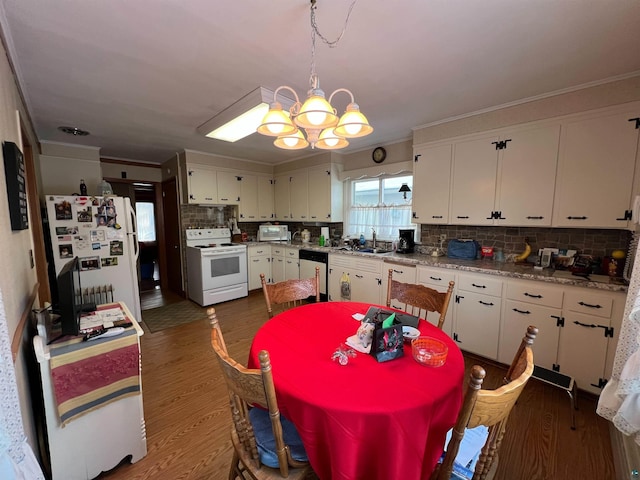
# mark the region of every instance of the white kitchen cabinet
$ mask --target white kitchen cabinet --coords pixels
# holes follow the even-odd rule
[[[498,360],[505,364],[511,364],[522,339],[526,332],[529,325],[536,326],[539,331],[534,344],[534,363],[550,370],[555,368],[557,361],[558,346],[562,320],[563,290],[554,285],[548,285],[541,282],[513,280],[509,279],[506,283],[506,290],[500,335]]]
[[[529,125],[509,131],[454,142],[454,152],[450,224],[522,226],[551,226],[560,124]]]
[[[274,207],[274,182],[271,177],[263,176],[258,176],[257,179],[258,205],[258,217],[259,221],[268,221],[275,218]]]
[[[496,186],[496,175],[498,159],[495,142],[499,141],[497,135],[492,134],[470,139],[457,141],[454,145],[454,151],[450,216],[449,224],[475,225],[492,225]]]
[[[286,280],[295,279],[300,279],[299,264],[299,249],[294,247],[285,247],[284,252],[285,271],[284,275]]]
[[[341,293],[341,279],[344,273],[349,279],[351,296],[347,300],[376,304],[380,304],[382,300],[382,276],[383,264],[382,260],[365,258],[358,256],[353,256],[337,254],[329,254],[329,299],[333,301],[338,301],[343,300]]]
[[[449,210],[452,162],[452,143],[442,145],[417,147],[414,152],[412,206],[412,222],[430,224],[447,224],[449,220]]]
[[[262,221],[271,221],[274,217],[274,197],[273,180],[269,177],[243,173],[238,175],[240,179],[240,192],[239,215],[240,221],[247,221],[251,222]]]
[[[456,282],[456,276],[454,270],[431,267],[427,267],[419,265],[416,269],[416,282],[442,293],[446,292],[449,287],[449,282],[453,281]],[[453,325],[454,319],[455,297],[456,291],[454,285],[454,291],[449,304],[442,329],[453,339]],[[437,327],[440,315],[438,312],[427,312],[426,320]]]
[[[289,174],[275,176],[274,183],[274,192],[275,218],[278,220],[291,220],[289,185]]]
[[[187,166],[187,189],[185,201],[190,204],[218,204],[217,181],[217,173],[214,168],[203,165],[192,164]]]
[[[291,172],[289,176],[289,186],[290,206],[291,220],[298,221],[309,221],[309,198],[308,175],[307,170],[298,170],[300,171]]]
[[[250,174],[242,174],[240,177],[240,192],[239,215],[239,221],[246,222],[254,222],[259,220],[258,215],[258,177]]]
[[[286,280],[285,257],[285,247],[281,246],[271,246],[271,270],[272,276],[271,276],[273,283],[278,283]]]
[[[331,222],[339,222],[343,220],[343,184],[339,179],[339,168],[337,164],[331,164],[318,167],[309,168],[307,173],[308,177],[308,217],[310,221]]]
[[[384,305],[386,302],[389,280],[389,270],[393,270],[393,280],[396,281],[409,284],[416,284],[416,266],[412,265],[406,265],[383,262],[382,269],[382,278],[381,301]],[[391,306],[396,309],[405,310],[406,304],[400,302],[396,299],[392,297],[391,300]],[[424,311],[420,312],[415,312],[414,314],[424,318]]]
[[[558,353],[558,366],[560,372],[574,377],[579,388],[599,395],[606,381],[610,376],[624,309],[626,294],[611,292],[594,292],[590,289],[575,287],[566,287],[563,307],[564,325],[560,334]]]
[[[494,224],[506,226],[551,226],[560,130],[560,124],[553,124],[533,127],[501,135],[501,141],[505,141],[505,147],[499,150],[497,185],[494,213]]]
[[[240,203],[241,181],[241,176],[238,172],[218,171],[217,174],[217,194],[218,204],[229,204],[236,205]]]
[[[453,331],[453,338],[461,349],[470,352],[492,359],[498,359],[498,350],[503,281],[486,275],[477,275],[461,273],[458,276],[457,290],[454,298],[456,303],[455,307]]]
[[[271,269],[271,247],[267,244],[262,245],[252,246],[247,247],[248,271],[248,288],[251,290],[262,288],[261,283],[260,274],[263,273],[267,281],[270,282],[272,274]]]
[[[638,148],[638,136],[640,131],[630,119],[640,117],[640,107],[636,104],[604,111],[594,112],[563,121],[558,164],[558,175],[556,188],[553,221],[552,225],[559,227],[612,228],[627,228],[632,199],[632,194],[635,164]]]

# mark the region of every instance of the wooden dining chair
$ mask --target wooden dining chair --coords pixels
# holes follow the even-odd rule
[[[391,299],[395,299],[406,305],[402,310],[414,314],[415,309],[436,312],[440,314],[437,327],[442,330],[455,282],[450,280],[447,292],[439,292],[423,285],[403,283],[393,280],[393,269],[389,269],[388,280],[386,306],[391,308]]]
[[[269,318],[273,317],[273,305],[280,305],[283,310],[297,306],[310,297],[315,297],[316,302],[320,302],[320,284],[319,275],[320,267],[315,267],[315,277],[303,279],[293,279],[287,280],[273,284],[268,284],[264,274],[260,274],[261,281]]]
[[[207,312],[211,325],[211,343],[225,379],[228,391],[232,418],[231,437],[234,451],[228,480],[251,478],[255,480],[269,480],[285,478],[295,480],[313,477],[313,471],[309,464],[304,447],[294,425],[279,414],[269,355],[266,350],[259,353],[260,369],[247,369],[229,356],[214,308],[209,308]]]
[[[531,376],[534,368],[532,346],[538,329],[530,325],[505,378],[506,384],[494,390],[485,390],[481,388],[486,372],[480,365],[474,365],[471,370],[467,391],[443,459],[436,467],[430,480],[449,480],[453,478],[471,478],[475,480],[483,480],[493,478],[498,465],[498,452],[504,435],[507,422],[512,409]],[[472,471],[469,466],[456,461],[465,436],[480,435],[482,448],[478,451],[477,461]]]

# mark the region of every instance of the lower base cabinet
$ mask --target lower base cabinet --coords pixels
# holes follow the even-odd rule
[[[382,299],[382,278],[383,262],[379,260],[371,260],[360,257],[336,254],[329,254],[329,300],[334,301],[348,300],[376,304],[386,301],[386,296]],[[342,287],[343,279],[348,283],[348,299],[344,294],[345,292]]]
[[[260,275],[262,272],[265,276],[267,281],[271,281],[272,276],[271,265],[271,249],[269,245],[260,245],[258,246],[251,246],[247,249],[248,271],[248,289],[251,290],[262,288],[261,283]]]

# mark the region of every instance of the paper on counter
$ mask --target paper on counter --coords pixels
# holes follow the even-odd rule
[[[365,315],[360,313],[354,313],[351,317],[358,321],[362,321],[365,317]]]

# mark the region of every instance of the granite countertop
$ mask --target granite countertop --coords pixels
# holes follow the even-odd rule
[[[409,265],[420,265],[441,268],[513,278],[541,281],[549,283],[578,286],[616,292],[626,292],[628,288],[627,283],[619,279],[613,279],[604,275],[591,275],[588,279],[576,276],[567,271],[558,271],[548,268],[537,270],[532,266],[508,262],[498,262],[491,260],[468,260],[452,259],[445,256],[437,257],[419,253],[403,254],[392,252],[380,254],[364,253],[357,251],[345,250],[340,247],[322,247],[312,244],[305,244],[301,242],[269,242],[270,244],[329,253],[363,257],[382,260],[386,263],[391,263]],[[245,242],[248,246],[261,244],[259,242]]]

